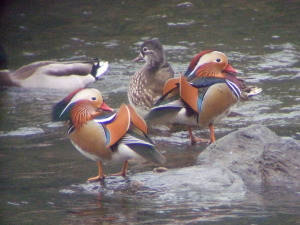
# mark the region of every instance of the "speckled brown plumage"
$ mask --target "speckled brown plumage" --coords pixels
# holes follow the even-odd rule
[[[129,84],[128,97],[130,103],[142,117],[145,115],[155,103],[162,94],[163,88],[166,81],[171,78],[174,77],[174,73],[170,65],[166,62],[163,48],[160,42],[156,40],[146,40],[142,45],[140,49],[140,55],[135,60],[146,59],[144,66],[133,75]]]

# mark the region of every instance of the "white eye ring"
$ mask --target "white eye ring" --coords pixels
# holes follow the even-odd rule
[[[148,49],[149,48],[145,47],[143,49],[144,52],[148,51]]]

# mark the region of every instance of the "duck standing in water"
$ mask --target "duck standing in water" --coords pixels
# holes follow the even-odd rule
[[[158,40],[147,40],[141,45],[140,50],[140,55],[133,61],[138,61],[144,59],[146,62],[142,68],[135,73],[132,77],[129,85],[128,94],[129,103],[134,107],[140,116],[144,117],[148,113],[151,108],[161,96],[163,92],[163,88],[167,80],[174,77],[174,72],[168,63],[166,62],[165,55],[163,48],[161,44]]]
[[[210,143],[215,141],[214,125],[231,111],[231,108],[237,104],[241,95],[241,84],[235,75],[238,72],[228,63],[228,59],[224,53],[217,51],[207,50],[196,55],[192,60],[185,76],[171,79],[165,84],[163,95],[157,102],[145,118],[148,121],[160,123],[183,124],[187,125],[189,130],[192,144],[197,140],[192,134],[190,126],[195,125],[208,126],[210,131]]]
[[[131,106],[122,105],[117,113],[104,103],[100,92],[96,89],[90,88],[76,90],[54,106],[52,114],[54,121],[70,121],[70,126],[68,132],[71,141],[77,150],[90,159],[98,162],[98,176],[87,179],[90,181],[96,181],[106,178],[102,166],[102,162],[124,162],[123,167],[121,172],[116,174],[111,174],[114,176],[125,176],[128,168],[128,160],[132,158],[144,158],[154,163],[163,164],[166,158],[154,148],[154,144],[151,139],[147,136],[147,126],[143,119],[139,116]]]
[[[109,66],[107,62],[99,62],[99,60],[92,60],[88,61],[71,61],[67,62],[47,61],[40,61],[29,64],[22,67],[14,72],[7,70],[0,70],[0,86],[14,86],[26,88],[43,88],[58,89],[62,90],[71,91],[84,87],[89,84],[94,82],[100,78],[107,70]]]

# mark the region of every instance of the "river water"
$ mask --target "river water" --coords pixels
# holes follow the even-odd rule
[[[300,139],[300,50],[300,1],[228,1],[139,1],[99,1],[83,0],[43,1],[6,1],[1,7],[0,40],[9,58],[9,68],[13,70],[33,61],[55,59],[59,60],[97,58],[110,61],[110,69],[104,78],[91,86],[99,89],[110,106],[116,109],[123,102],[127,102],[127,87],[130,77],[143,64],[130,61],[138,54],[138,46],[147,38],[159,38],[165,47],[167,59],[175,71],[184,72],[191,58],[202,49],[217,49],[226,53],[232,65],[240,71],[240,75],[253,78],[248,83],[262,88],[263,92],[249,101],[240,103],[236,108],[237,116],[224,119],[216,128],[216,137],[219,138],[240,128],[253,124],[263,124],[281,136]],[[0,208],[2,224],[109,224],[113,223],[134,224],[300,224],[300,191],[287,187],[258,187],[246,194],[244,198],[234,201],[213,200],[197,201],[188,198],[180,202],[149,198],[136,198],[132,195],[108,193],[91,194],[66,191],[71,187],[80,185],[96,173],[96,164],[79,154],[71,144],[67,136],[64,124],[51,122],[50,114],[52,106],[68,93],[55,90],[29,90],[18,88],[1,88],[0,95],[1,108],[0,141],[1,185]],[[198,154],[206,147],[201,144],[188,148],[187,132],[179,130],[170,133],[152,135],[158,147],[167,157],[166,168],[179,168],[194,165]],[[148,169],[131,163],[130,173],[137,173]],[[104,166],[107,173],[117,172],[121,167],[109,164]],[[203,137],[208,136],[207,129],[197,129],[196,134]]]

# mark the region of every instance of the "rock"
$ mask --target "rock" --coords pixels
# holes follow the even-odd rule
[[[97,194],[102,193],[106,195],[123,196],[134,198],[148,197],[166,200],[181,201],[186,201],[186,199],[191,199],[194,201],[216,201],[221,203],[235,200],[239,200],[243,198],[246,192],[246,188],[242,179],[236,174],[227,169],[219,168],[214,168],[198,166],[193,166],[179,169],[173,169],[163,173],[145,172],[135,174],[125,178],[119,177],[108,177],[102,182],[86,183],[78,185],[72,185],[70,188],[61,190],[62,193],[77,193],[82,192],[92,194]]]
[[[227,169],[197,166],[188,167],[179,169],[173,169],[163,173],[158,174],[148,173],[150,172],[137,174],[132,177],[136,182],[142,183],[144,188],[147,188],[152,190],[156,190],[160,198],[167,199],[177,200],[192,199],[196,201],[207,199],[230,200],[236,200],[241,198],[245,195],[246,188],[241,178],[236,174]]]
[[[71,188],[60,190],[64,193],[76,193],[81,192],[95,194],[104,193],[102,194],[131,198],[156,198],[165,200],[184,201],[197,201],[208,204],[212,201],[222,204],[225,202],[239,200],[245,197],[245,193],[253,187],[257,185],[268,184],[276,186],[281,185],[300,185],[300,146],[298,142],[292,139],[285,139],[278,136],[273,132],[267,128],[261,125],[253,125],[227,135],[209,146],[198,156],[197,165],[185,168],[169,169],[162,173],[156,173],[151,171],[132,174],[125,178],[119,177],[109,177],[100,183],[86,183],[78,185],[72,185]]]
[[[220,139],[206,148],[199,156],[198,159],[197,164],[205,167],[220,168],[228,169],[241,177],[247,186],[264,184],[277,185],[300,185],[300,144],[296,141],[292,139],[285,139],[278,136],[269,129],[261,125],[254,125],[234,132]]]

